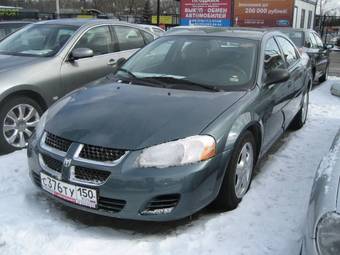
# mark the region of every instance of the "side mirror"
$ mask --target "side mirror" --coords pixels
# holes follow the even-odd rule
[[[119,68],[124,64],[125,64],[127,60],[125,58],[121,58],[117,60],[117,66],[116,64],[117,68]]]
[[[74,48],[70,55],[70,60],[74,60],[86,58],[93,57],[94,55],[94,53],[92,49],[86,48],[76,48],[75,50]]]
[[[124,65],[127,60],[125,58],[121,58],[119,59],[118,59],[115,66],[114,67],[114,71],[116,74],[117,70],[118,70]]]
[[[273,84],[285,82],[285,81],[289,80],[290,76],[290,74],[287,69],[275,69],[277,70],[272,70],[267,76],[267,78],[265,84],[268,86]]]

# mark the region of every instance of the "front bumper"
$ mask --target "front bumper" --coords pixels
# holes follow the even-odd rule
[[[98,190],[98,209],[93,209],[71,203],[51,195],[50,193],[46,192],[52,198],[68,206],[88,212],[117,218],[148,221],[170,221],[184,218],[193,214],[205,207],[215,199],[220,188],[226,167],[229,161],[230,151],[226,151],[209,160],[194,164],[178,167],[173,167],[161,169],[153,168],[140,168],[136,166],[136,161],[140,152],[131,152],[118,164],[109,168],[105,168],[106,171],[111,171],[110,175],[104,184],[95,187]],[[50,152],[44,151],[34,138],[27,149],[30,175],[31,179],[37,186],[41,188],[40,177],[40,172],[50,175],[41,166],[39,162],[39,153],[49,154]],[[151,200],[153,201],[162,197],[178,197],[178,202],[171,212],[151,213],[147,210]],[[111,201],[115,206],[119,206],[119,210],[109,210],[101,206],[101,203],[106,203]],[[94,188],[94,187],[84,184],[75,183],[63,176],[61,181],[83,187]],[[84,162],[80,166],[89,167]],[[71,165],[80,163],[72,161]]]

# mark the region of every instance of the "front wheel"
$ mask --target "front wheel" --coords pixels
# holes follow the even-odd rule
[[[253,170],[256,162],[256,145],[255,140],[253,134],[249,131],[247,131],[240,136],[231,156],[231,158],[224,177],[220,191],[214,203],[215,207],[222,210],[231,210],[236,208],[248,190],[252,179]]]
[[[11,152],[15,150],[24,148],[27,146],[28,140],[34,132],[42,114],[42,110],[38,103],[27,97],[22,96],[10,99],[3,104],[0,110],[0,125],[1,129],[0,136],[0,152],[5,153]]]

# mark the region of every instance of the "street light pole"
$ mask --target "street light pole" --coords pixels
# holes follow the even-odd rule
[[[60,17],[60,7],[59,0],[56,0],[56,11],[57,19],[61,18]]]
[[[161,25],[160,24],[160,0],[157,0],[157,26]]]

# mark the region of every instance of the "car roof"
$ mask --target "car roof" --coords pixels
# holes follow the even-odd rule
[[[311,29],[298,28],[284,27],[272,27],[274,28],[270,28],[270,30],[284,31],[288,31],[303,32],[316,32],[315,30]]]
[[[0,24],[30,24],[34,22],[31,21],[1,21]]]
[[[196,27],[194,26],[188,27],[179,27],[173,30],[168,31],[164,36],[175,35],[187,35],[210,36],[224,36],[228,37],[247,38],[255,40],[261,40],[266,34],[275,32],[266,29],[254,28],[235,28],[216,27],[200,26]]]
[[[54,20],[42,21],[35,24],[47,24],[66,25],[72,25],[81,27],[82,26],[93,25],[108,24],[122,24],[135,25],[130,23],[119,21],[107,19],[79,19],[76,18],[72,19],[56,19]]]

